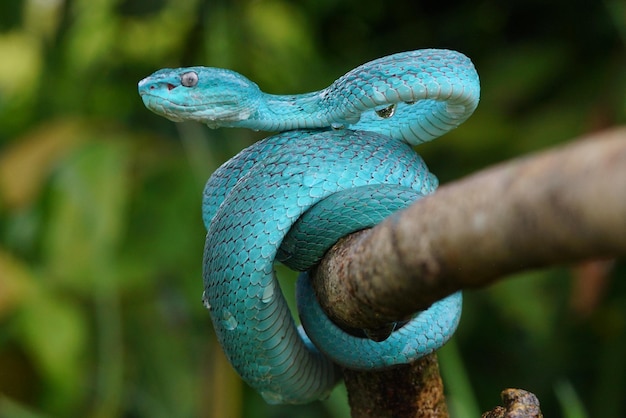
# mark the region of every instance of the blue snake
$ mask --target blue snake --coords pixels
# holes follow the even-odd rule
[[[438,182],[411,146],[433,139],[458,126],[472,114],[479,101],[479,79],[471,61],[461,53],[447,50],[427,49],[395,54],[371,61],[348,72],[323,90],[299,95],[273,95],[262,92],[256,84],[232,70],[204,67],[161,69],[139,82],[139,92],[147,108],[173,121],[197,121],[212,127],[241,127],[279,133],[250,146],[216,170],[204,187],[203,218],[207,231],[203,262],[204,302],[210,312],[216,335],[234,369],[270,403],[303,403],[326,397],[341,375],[338,366],[362,370],[377,369],[410,362],[441,347],[455,331],[461,314],[461,294],[453,294],[415,316],[380,343],[341,329],[326,317],[316,300],[306,273],[297,280],[297,300],[302,327],[296,327],[275,276],[274,263],[279,261],[296,270],[307,271],[319,261],[327,249],[345,234],[370,227],[436,189]]]

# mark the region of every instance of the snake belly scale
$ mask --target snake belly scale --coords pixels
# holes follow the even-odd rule
[[[472,114],[479,101],[479,80],[471,61],[461,53],[447,50],[426,49],[395,54],[366,63],[347,73],[325,89],[311,93],[281,96],[264,93],[252,82],[234,71],[208,67],[192,67],[160,70],[139,82],[139,92],[147,108],[173,121],[195,120],[213,127],[237,127],[280,132],[248,147],[219,168],[205,185],[202,213],[207,232],[203,262],[204,302],[209,309],[218,340],[236,371],[270,403],[303,403],[326,397],[340,376],[337,366],[366,370],[408,363],[437,349],[449,339],[458,326],[461,310],[461,294],[455,293],[414,316],[382,343],[345,333],[324,315],[311,289],[306,272],[298,280],[298,308],[304,330],[296,326],[280,290],[273,267],[277,260],[301,272],[311,268],[341,236],[369,227],[435,190],[438,182],[411,146],[433,139],[458,126]]]

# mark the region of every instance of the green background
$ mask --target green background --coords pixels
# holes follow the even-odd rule
[[[175,124],[146,111],[137,93],[137,81],[159,68],[193,65],[227,67],[245,74],[270,93],[294,93],[320,89],[360,63],[394,52],[430,47],[457,49],[472,58],[482,79],[482,101],[474,116],[459,129],[418,149],[443,184],[489,165],[625,122],[626,118],[626,4],[619,0],[570,2],[537,0],[436,2],[356,0],[248,1],[154,0],[5,0],[0,3],[0,417],[347,417],[345,394],[340,387],[328,401],[305,406],[268,406],[236,378],[215,342],[209,316],[202,306],[201,256],[205,235],[200,216],[201,186],[219,164],[265,134],[240,130],[212,130],[197,124]],[[517,386],[537,393],[547,417],[621,417],[626,415],[626,272],[623,263],[604,262],[526,273],[486,289],[468,292],[458,336],[439,355],[451,410],[455,417],[474,417],[498,403],[500,389]]]

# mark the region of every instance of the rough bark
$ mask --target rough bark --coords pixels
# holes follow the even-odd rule
[[[348,392],[352,418],[445,418],[449,417],[445,399],[442,382],[439,372],[436,354],[431,354],[409,365],[404,365],[389,369],[376,372],[368,372],[344,370],[344,379]]]
[[[600,257],[626,256],[626,127],[592,136],[553,150],[501,164],[440,188],[436,193],[417,202],[407,209],[392,216],[373,229],[354,234],[340,241],[325,257],[314,273],[316,291],[326,312],[340,325],[371,330],[384,329],[387,323],[401,319],[426,308],[435,301],[458,290],[485,286],[508,274],[530,269]]]

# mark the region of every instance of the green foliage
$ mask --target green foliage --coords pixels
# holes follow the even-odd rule
[[[201,303],[201,259],[204,234],[200,213],[202,183],[221,162],[264,134],[239,130],[211,131],[198,125],[174,124],[145,110],[137,94],[135,83],[158,68],[198,64],[235,68],[259,83],[264,90],[276,93],[301,92],[321,88],[355,65],[392,52],[427,47],[446,47],[463,51],[475,61],[484,89],[478,111],[463,127],[419,149],[433,171],[445,182],[496,162],[574,138],[580,134],[624,122],[626,114],[626,10],[619,0],[578,5],[563,1],[463,2],[450,3],[398,1],[389,4],[372,0],[324,1],[244,0],[235,1],[169,0],[11,0],[0,3],[0,349],[0,417],[88,416],[101,417],[324,417],[347,416],[345,394],[339,388],[328,401],[305,407],[270,407],[245,387],[232,371],[214,340],[210,320]],[[598,264],[526,274],[481,291],[469,292],[458,338],[441,355],[451,408],[460,418],[494,406],[503,387],[520,387],[537,393],[547,416],[581,417],[586,416],[618,417],[626,414],[626,294],[623,264]]]

